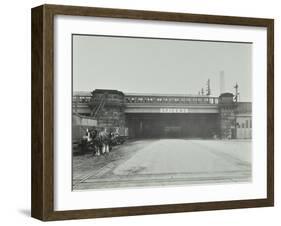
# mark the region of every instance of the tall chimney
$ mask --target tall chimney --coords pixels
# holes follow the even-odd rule
[[[224,71],[222,71],[224,70],[220,71],[220,94],[224,93],[225,91],[225,82],[224,75]]]

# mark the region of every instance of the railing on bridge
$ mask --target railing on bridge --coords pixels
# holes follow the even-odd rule
[[[218,104],[218,99],[217,97],[199,96],[146,96],[130,95],[126,95],[125,99],[125,103],[128,104],[142,104],[146,103],[151,104]]]
[[[76,113],[81,113],[81,109],[84,114],[85,112],[86,111],[86,113],[88,113],[87,111],[90,111],[85,109],[88,109],[88,106],[91,99],[91,95],[74,95],[72,98],[72,111]]]
[[[86,95],[82,96],[78,95],[74,95],[72,101],[74,103],[79,103],[79,104],[83,103],[81,104],[85,103],[89,103],[91,99],[91,95]]]
[[[154,96],[146,95],[148,96],[132,95],[126,95],[125,98],[125,104],[177,104],[218,104],[218,97],[198,96]],[[73,103],[76,104],[89,104],[91,100],[91,95],[74,95],[73,98]]]

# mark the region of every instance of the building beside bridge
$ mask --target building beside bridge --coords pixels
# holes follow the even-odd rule
[[[128,129],[129,138],[151,138],[155,137],[178,138],[211,138],[234,139],[251,139],[252,117],[251,102],[235,102],[233,93],[222,93],[219,97],[215,97],[200,95],[182,95],[160,94],[129,94],[116,90],[109,90],[97,89],[90,93],[84,92],[74,92],[72,104],[73,115],[90,118],[96,121],[97,127],[110,128],[116,127]]]

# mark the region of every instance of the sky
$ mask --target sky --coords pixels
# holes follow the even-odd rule
[[[202,88],[206,89],[207,80],[210,79],[211,91],[211,96],[219,96],[220,92],[220,72],[224,71],[224,91],[234,93],[234,86],[237,82],[239,84],[240,101],[251,101],[252,95],[252,89],[251,85],[252,77],[252,44],[248,43],[238,43],[188,40],[176,40],[141,38],[118,37],[102,36],[78,35],[73,35],[73,91],[92,91],[95,89],[116,89],[125,93],[188,94],[192,94],[196,95]]]

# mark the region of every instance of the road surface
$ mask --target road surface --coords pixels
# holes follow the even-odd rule
[[[196,184],[224,183],[247,182],[251,181],[251,142],[243,140],[196,140],[174,139],[161,139],[159,140],[154,140],[134,141],[124,145],[113,151],[115,153],[127,151],[122,157],[108,161],[101,167],[97,171],[90,168],[75,178],[73,190],[130,187],[155,186],[177,185]],[[89,159],[87,164],[92,164]],[[80,171],[78,166],[75,170]]]

